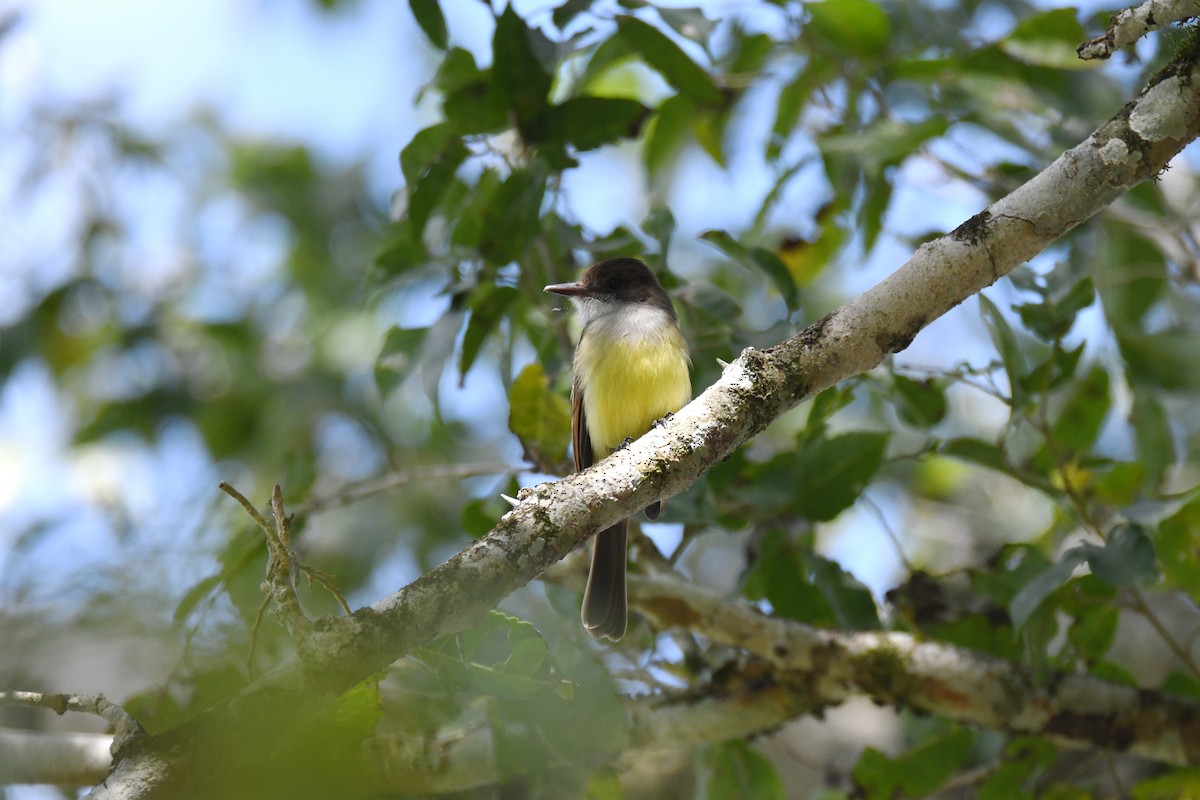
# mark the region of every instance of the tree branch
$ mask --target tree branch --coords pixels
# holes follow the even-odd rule
[[[171,768],[140,777],[145,794],[181,795],[195,776],[245,759],[244,742],[269,741],[274,732],[319,710],[342,692],[429,640],[470,627],[488,610],[600,530],[659,499],[682,492],[706,470],[807,397],[843,379],[873,368],[889,355],[904,349],[927,324],[1030,258],[1140,182],[1155,176],[1200,130],[1200,79],[1193,47],[1160,72],[1138,98],[1081,144],[1069,150],[1032,180],[938,240],[922,245],[907,264],[868,292],[787,341],[765,351],[746,350],[709,389],[669,421],[591,469],[533,489],[488,534],[412,584],[345,619],[321,620],[298,645],[298,658],[279,667],[236,696],[162,737]],[[92,796],[112,798],[128,787],[119,771],[124,765]],[[920,661],[933,652],[914,642],[908,659]],[[1042,718],[1046,723],[1086,725],[1090,720]],[[954,699],[946,697],[936,707],[953,707]],[[936,677],[936,659],[926,666]]]
[[[1200,0],[1147,0],[1139,5],[1123,10],[1112,17],[1106,33],[1079,46],[1077,50],[1079,57],[1086,60],[1107,59],[1115,52],[1132,44],[1144,36],[1162,27],[1200,15]]]
[[[880,703],[937,715],[958,722],[1015,733],[1045,735],[1069,746],[1100,747],[1165,763],[1200,765],[1200,703],[1081,675],[1054,675],[1042,686],[1028,669],[1011,662],[940,643],[922,642],[902,632],[869,632],[847,633],[821,630],[798,622],[766,616],[747,604],[718,597],[688,582],[666,577],[629,576],[630,602],[664,629],[678,626],[696,631],[716,642],[752,653],[777,667],[779,682],[803,687],[804,697],[813,708],[840,704],[853,695],[865,695]]]

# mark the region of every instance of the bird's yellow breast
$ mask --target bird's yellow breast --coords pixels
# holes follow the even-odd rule
[[[674,324],[653,335],[611,336],[606,332],[585,332],[578,346],[576,364],[580,379],[588,431],[597,460],[609,454],[627,438],[636,438],[646,433],[655,421],[679,409],[690,400],[689,360],[686,345]]]

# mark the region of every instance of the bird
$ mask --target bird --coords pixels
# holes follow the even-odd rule
[[[624,257],[600,261],[586,268],[576,282],[547,285],[543,291],[569,297],[583,326],[575,351],[572,372],[572,438],[575,471],[582,471],[648,431],[657,421],[679,410],[691,399],[690,356],[672,301],[650,268],[640,259]],[[628,518],[597,534],[581,611],[583,626],[594,637],[619,642],[627,628],[626,555]],[[656,519],[662,506],[658,501],[645,509],[646,517]]]

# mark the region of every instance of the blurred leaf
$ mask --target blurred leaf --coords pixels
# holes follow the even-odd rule
[[[1013,738],[1004,749],[1004,759],[980,788],[978,800],[1010,800],[1032,795],[1032,790],[1026,790],[1041,773],[1053,766],[1059,754],[1053,744],[1039,738],[1018,736]]]
[[[1076,548],[1083,552],[1094,575],[1105,583],[1119,587],[1152,581],[1157,575],[1157,565],[1153,545],[1142,529],[1135,525],[1124,525],[1109,534],[1108,541],[1102,546],[1086,543]]]
[[[434,46],[445,51],[448,41],[448,33],[445,18],[437,0],[409,0],[410,8],[418,24]]]
[[[1160,523],[1154,541],[1167,586],[1186,592],[1196,602],[1200,602],[1200,559],[1196,559],[1196,553],[1200,552],[1200,502],[1194,500],[1183,505],[1172,515]]]
[[[1151,333],[1144,333],[1140,331],[1117,331],[1117,340],[1130,377],[1136,382],[1172,390],[1195,390],[1200,387],[1200,348],[1196,348],[1196,333],[1181,328]]]
[[[793,79],[780,90],[772,132],[768,140],[767,159],[774,162],[781,154],[783,146],[799,124],[803,110],[814,90],[821,82],[825,76],[821,69],[821,65],[828,63],[820,60],[810,60],[802,66]]]
[[[432,212],[454,179],[457,168],[468,158],[469,152],[450,123],[441,123],[418,132],[402,152],[400,158],[402,170],[408,185],[409,199],[407,216],[411,226],[413,239],[419,242]]]
[[[189,616],[194,608],[202,601],[208,598],[221,583],[223,579],[222,575],[216,574],[206,577],[189,588],[176,606],[172,619],[174,624],[179,625]]]
[[[668,206],[659,204],[652,207],[642,225],[643,230],[658,243],[658,255],[663,263],[659,265],[665,271],[666,267],[665,260],[670,247],[670,242],[676,226],[675,219]]]
[[[744,499],[763,511],[770,513],[794,513],[813,521],[830,521],[855,502],[881,465],[889,434],[876,432],[850,432],[831,437],[806,437],[797,451],[782,453],[756,468],[751,476],[752,484],[744,489]]]
[[[563,29],[580,14],[589,10],[592,4],[593,0],[567,0],[553,10],[552,18],[554,25],[561,30]]]
[[[855,157],[855,164],[882,178],[884,168],[897,165],[913,154],[924,143],[945,133],[951,121],[943,117],[933,117],[917,123],[910,123],[891,118],[883,118],[871,124],[866,130],[834,134],[821,137],[819,144],[824,155],[849,155]]]
[[[749,34],[739,28],[736,32],[737,50],[729,66],[728,71],[735,75],[758,73],[764,66],[774,47],[774,42],[770,36],[764,33],[757,33]]]
[[[1075,569],[1087,559],[1082,548],[1074,548],[1064,553],[1060,560],[1025,584],[1008,605],[1013,627],[1020,630],[1044,601],[1070,579]]]
[[[833,415],[853,402],[854,396],[853,387],[845,384],[840,384],[829,388],[821,392],[814,398],[810,407],[804,431],[806,437],[824,436],[826,424]]]
[[[662,101],[647,131],[643,152],[646,169],[653,176],[671,163],[688,136],[696,109],[692,101],[682,94],[676,94]]]
[[[926,428],[935,425],[944,418],[947,410],[947,404],[945,393],[935,380],[929,379],[918,381],[902,375],[892,375],[898,414],[903,421],[916,428]]]
[[[384,247],[377,255],[375,259],[375,265],[388,276],[395,276],[426,263],[428,255],[422,243],[413,239],[411,229],[405,231],[404,235],[397,238]]]
[[[773,253],[765,248],[743,246],[725,231],[711,230],[702,234],[700,238],[712,244],[737,263],[747,268],[760,272],[770,279],[783,298],[789,310],[794,310],[798,305],[799,297],[796,285],[786,265]]]
[[[1040,303],[1023,304],[1015,307],[1024,325],[1040,338],[1047,341],[1059,340],[1069,332],[1079,312],[1092,304],[1095,297],[1095,288],[1090,278],[1085,277],[1059,297],[1048,296]]]
[[[571,427],[571,412],[570,403],[560,395],[552,391],[540,363],[534,362],[524,368],[512,383],[510,395],[509,429],[517,436],[527,451],[537,454],[536,463],[557,464],[565,460]]]
[[[669,27],[681,36],[687,39],[699,42],[704,42],[717,23],[709,19],[701,8],[675,8],[660,6],[655,8],[663,20]]]
[[[745,742],[736,740],[708,747],[704,757],[709,769],[706,797],[710,800],[784,800],[787,796],[786,788],[772,762]]]
[[[939,788],[964,765],[971,754],[974,738],[966,729],[957,728],[893,759],[873,748],[866,748],[851,774],[855,783],[867,798],[883,800],[894,797],[901,791],[905,797],[926,797]]]
[[[417,361],[421,347],[428,332],[428,328],[416,328],[404,329],[394,325],[387,333],[382,347],[376,359],[374,371],[375,380],[381,394],[386,398],[411,372],[411,368]]]
[[[500,266],[517,260],[538,231],[544,193],[546,186],[545,171],[535,167],[514,170],[495,192],[494,198],[485,211],[480,251],[488,262]]]
[[[811,16],[806,32],[822,42],[853,58],[875,60],[885,52],[891,35],[890,24],[886,15],[880,6],[870,0],[823,0],[806,4],[806,9]]]
[[[1132,789],[1133,800],[1193,800],[1200,796],[1200,769],[1176,767],[1165,773],[1139,781]]]
[[[1077,617],[1068,630],[1068,639],[1083,656],[1090,660],[1098,660],[1104,657],[1110,648],[1115,637],[1119,616],[1117,610],[1110,606],[1098,606],[1090,609],[1084,614]]]
[[[1024,358],[1014,333],[997,307],[983,294],[977,295],[983,317],[1009,378],[1012,395],[1012,404],[1015,409],[1025,408],[1027,400],[1026,394],[1022,387],[1022,382],[1027,373]]]
[[[469,318],[462,342],[459,365],[460,385],[473,365],[484,342],[505,316],[510,306],[521,294],[515,287],[486,284],[472,293]]]
[[[590,150],[625,138],[636,138],[651,111],[640,103],[630,99],[589,96],[585,95],[571,98],[549,109],[539,126],[540,135],[533,141],[547,140],[570,144],[580,151]]]
[[[1139,464],[1145,469],[1144,487],[1151,493],[1157,493],[1162,485],[1167,471],[1175,461],[1175,443],[1166,413],[1158,396],[1138,384],[1133,387],[1133,401],[1131,417],[1133,423]]]
[[[525,699],[554,683],[549,667],[546,643],[532,624],[496,611],[490,611],[477,627],[434,641],[418,650],[418,656],[446,681],[465,686],[488,695],[513,699]]]
[[[840,248],[846,243],[846,232],[841,226],[831,222],[822,225],[817,239],[811,242],[795,237],[786,239],[779,245],[778,254],[796,283],[800,286],[806,286],[812,283],[829,265]]]
[[[813,583],[825,599],[833,613],[839,628],[845,630],[873,630],[881,627],[875,602],[870,590],[835,562],[812,553],[807,560]]]
[[[618,18],[618,35],[628,47],[640,55],[646,63],[660,73],[669,84],[700,106],[720,106],[723,98],[712,77],[664,33],[651,25],[635,17],[623,16]]]
[[[477,66],[474,56],[470,51],[460,47],[454,47],[447,52],[437,70],[434,80],[434,85],[444,94],[448,95],[472,84],[485,80],[486,76]]]
[[[1097,364],[1082,380],[1078,380],[1070,387],[1071,393],[1051,425],[1050,435],[1052,442],[1045,445],[1031,458],[1031,463],[1035,468],[1045,472],[1054,468],[1065,469],[1071,461],[1088,452],[1096,440],[1111,408],[1110,383],[1107,371]]]
[[[1073,349],[1065,351],[1055,346],[1043,362],[1030,369],[1022,383],[1022,389],[1032,395],[1048,393],[1062,386],[1074,377],[1077,366],[1085,345],[1082,343]]]
[[[1095,63],[1081,59],[1076,52],[1077,46],[1086,38],[1082,27],[1076,18],[1078,11],[1074,8],[1061,8],[1026,17],[1020,21],[1013,33],[999,43],[1000,49],[1009,55],[1031,64],[1062,69],[1095,69]]]
[[[445,96],[442,110],[447,122],[451,124],[455,133],[462,136],[498,133],[510,127],[506,98],[494,83],[492,70],[487,70],[476,80],[463,84]]]
[[[544,36],[531,28],[517,14],[512,5],[508,5],[497,19],[493,39],[493,80],[505,107],[516,115],[518,129],[523,130],[547,109],[552,80],[535,51],[535,44],[544,43]]]

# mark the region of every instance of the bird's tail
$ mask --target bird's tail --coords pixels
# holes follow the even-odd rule
[[[626,631],[627,617],[626,576],[627,519],[599,533],[596,537],[590,572],[584,595],[581,615],[583,624],[591,635],[616,641],[620,640]]]

